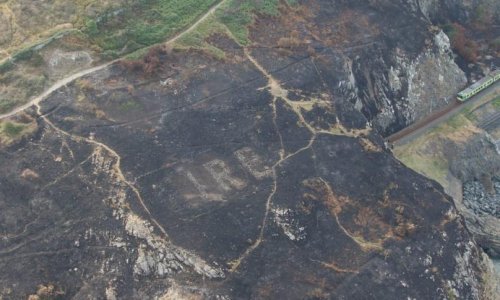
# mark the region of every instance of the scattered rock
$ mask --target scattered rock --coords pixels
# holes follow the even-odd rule
[[[26,180],[30,181],[34,181],[40,179],[39,174],[32,170],[27,168],[22,171],[20,177]]]

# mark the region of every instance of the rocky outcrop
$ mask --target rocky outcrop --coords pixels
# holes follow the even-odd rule
[[[384,48],[368,50],[353,63],[355,81],[360,88],[355,91],[359,96],[352,100],[356,105],[383,135],[389,135],[403,128],[455,100],[456,93],[466,86],[467,79],[464,73],[454,61],[455,57],[450,48],[450,42],[447,36],[432,24],[442,24],[454,22],[479,24],[481,22],[500,23],[500,5],[498,1],[453,1],[418,0],[404,2],[411,15],[413,23],[420,23],[421,28],[428,26],[429,33],[407,30],[404,34],[414,39],[411,47],[404,43],[404,39],[399,39],[400,46],[390,51]],[[375,9],[386,9],[390,11],[400,4],[393,1],[369,1]],[[392,42],[394,34],[400,38],[402,25],[394,21],[393,29],[384,34],[388,42]]]
[[[500,253],[500,216],[499,197],[500,189],[497,177],[500,170],[500,157],[497,151],[496,146],[491,140],[488,133],[480,131],[463,141],[448,141],[442,149],[447,155],[448,163],[452,177],[458,178],[463,194],[459,195],[455,195],[454,199],[461,214],[463,214],[467,223],[467,226],[474,235],[479,244],[493,257],[499,257]]]
[[[367,63],[361,57],[355,64],[356,82],[361,83],[358,92],[359,97],[356,101],[360,102],[357,106],[383,135],[389,135],[421,119],[434,111],[438,110],[455,100],[455,95],[467,82],[465,75],[454,62],[448,38],[442,31],[438,30],[437,32],[431,33],[425,41],[426,45],[418,55],[414,56],[400,48],[395,48],[391,54],[383,53],[374,53],[376,58]]]
[[[489,180],[500,173],[500,156],[496,149],[496,145],[488,138],[489,134],[483,131],[476,131],[475,134],[464,140],[454,141],[450,141],[446,143],[443,150],[447,155],[448,161],[452,174],[463,182],[476,181],[482,180],[485,176]],[[491,187],[489,190],[492,191]]]
[[[497,24],[500,20],[500,4],[494,0],[464,0],[460,1],[452,0],[446,0],[442,1],[436,0],[407,0],[408,4],[414,12],[419,12],[427,18],[435,22],[446,20],[465,22],[471,21],[471,19],[479,17],[478,14],[486,12],[488,14],[493,12],[492,16],[496,20]]]

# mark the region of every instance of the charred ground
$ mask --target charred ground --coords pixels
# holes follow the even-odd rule
[[[27,112],[25,119],[36,121],[37,131],[0,151],[0,197],[2,234],[0,256],[2,297],[16,299],[32,295],[79,299],[91,295],[98,298],[219,299],[330,299],[458,298],[477,299],[488,296],[490,281],[482,255],[442,187],[403,166],[384,145],[379,131],[371,126],[371,97],[387,88],[382,81],[369,81],[374,72],[389,72],[387,53],[402,53],[410,60],[437,46],[432,42],[436,34],[421,16],[405,9],[403,5],[370,5],[354,2],[315,1],[313,5],[292,7],[283,4],[280,17],[260,16],[250,28],[250,44],[243,46],[223,34],[211,35],[207,42],[224,52],[224,59],[202,50],[181,50],[157,51],[158,67],[155,73],[135,71],[126,64],[117,64],[73,82]],[[357,80],[358,74],[367,74],[365,84]]]

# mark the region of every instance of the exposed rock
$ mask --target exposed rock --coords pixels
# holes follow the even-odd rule
[[[69,74],[91,65],[93,60],[89,53],[84,51],[77,51],[65,52],[57,49],[48,55],[47,60],[48,69],[52,77],[57,78],[63,75]]]
[[[496,145],[489,140],[486,133],[482,132],[475,135],[465,141],[452,142],[446,143],[444,151],[446,152],[452,174],[458,178],[463,182],[467,182],[475,180],[479,180],[484,176],[492,177],[500,172],[500,156],[497,151]]]
[[[374,59],[375,64],[362,61],[356,62],[356,82],[366,82],[357,91],[363,105],[361,110],[379,131],[386,135],[390,134],[406,126],[447,105],[452,101],[455,101],[455,95],[467,82],[465,75],[454,62],[448,38],[442,31],[438,31],[433,37],[429,48],[425,48],[421,53],[414,57],[398,47],[392,54],[372,53],[370,55],[381,56]],[[390,65],[387,74],[381,73],[381,67]]]
[[[497,23],[500,19],[500,4],[494,0],[468,0],[464,1],[446,0],[442,1],[436,0],[407,0],[408,3],[414,12],[419,12],[427,18],[434,21],[444,20],[448,18],[454,20],[458,20],[462,22],[466,22],[477,16],[478,9],[493,12],[493,16]]]
[[[20,177],[27,180],[35,180],[39,179],[39,175],[37,173],[30,169],[24,169],[21,173]]]
[[[497,179],[493,179],[493,191],[491,192],[486,191],[482,183],[478,181],[466,182],[463,187],[464,191],[464,203],[469,209],[473,210],[475,214],[480,215],[487,214],[500,219],[500,181]]]

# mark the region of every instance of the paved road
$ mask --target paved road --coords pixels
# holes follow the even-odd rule
[[[400,146],[409,142],[415,139],[446,121],[455,116],[467,108],[475,107],[493,100],[496,96],[500,95],[500,81],[492,85],[464,103],[454,102],[441,110],[436,112],[420,121],[411,125],[408,127],[386,138],[386,140],[396,146]]]
[[[18,106],[8,113],[0,114],[0,120],[11,117],[24,110],[34,105],[38,104],[46,98],[52,93],[62,87],[72,82],[77,79],[89,74],[103,69],[120,60],[121,58],[116,59],[98,66],[75,73],[55,82],[55,83],[41,94],[32,99],[27,103],[21,106]],[[184,30],[175,35],[163,44],[172,44],[181,37],[188,33],[192,31],[202,22],[210,15],[216,11],[226,0],[221,0],[221,1],[208,10],[208,11],[197,19],[198,20]]]

